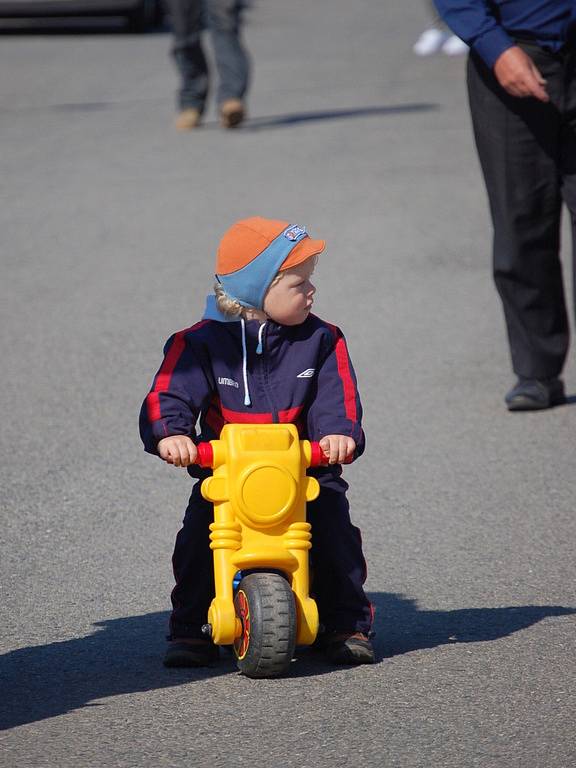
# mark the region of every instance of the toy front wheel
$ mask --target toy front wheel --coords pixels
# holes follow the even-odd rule
[[[297,625],[296,612],[293,593],[286,579],[275,573],[260,572],[247,575],[240,582],[234,598],[235,611],[242,624],[242,635],[235,640],[234,647],[238,666],[241,672],[250,678],[266,678],[280,676],[288,670],[295,648]]]

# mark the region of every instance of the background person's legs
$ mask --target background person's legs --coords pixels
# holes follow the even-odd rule
[[[201,44],[202,16],[202,0],[168,0],[174,34],[172,53],[180,78],[180,87],[178,93],[178,108],[181,113],[187,110],[197,111],[198,120],[204,110],[208,91],[208,68]]]
[[[576,310],[576,51],[566,55],[566,75],[565,80],[567,84],[565,98],[565,117],[562,127],[561,156],[562,188],[562,195],[567,207],[571,218],[573,259],[573,274],[574,306]]]
[[[569,335],[561,266],[559,257],[561,200],[559,167],[561,118],[557,105],[563,99],[563,71],[557,57],[541,55],[536,62],[547,81],[552,103],[544,104],[532,99],[519,99],[508,96],[498,84],[489,68],[475,56],[469,57],[468,76],[470,105],[477,147],[489,198],[494,230],[494,278],[503,303],[514,371],[521,378],[548,379],[560,375],[567,354]],[[529,46],[526,51],[533,53],[534,46]]]
[[[249,82],[249,57],[240,39],[241,7],[238,0],[208,0],[206,8],[208,25],[212,34],[216,64],[219,76],[219,82],[216,97],[223,122],[226,127],[231,127],[241,121],[244,115],[244,101]],[[232,117],[231,122],[226,119]]]

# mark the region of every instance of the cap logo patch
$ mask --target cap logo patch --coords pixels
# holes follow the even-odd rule
[[[306,228],[298,226],[299,225],[295,225],[286,230],[284,237],[291,241],[295,241],[299,238],[306,234]]]

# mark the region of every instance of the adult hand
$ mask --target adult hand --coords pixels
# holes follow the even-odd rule
[[[325,455],[329,460],[329,464],[342,463],[352,456],[356,448],[356,443],[352,438],[341,435],[328,435],[321,439],[319,444]]]
[[[160,457],[168,463],[178,466],[185,467],[194,463],[197,456],[197,449],[190,437],[183,435],[177,435],[164,438],[159,441],[157,447]]]
[[[510,95],[522,98],[533,97],[543,102],[549,102],[549,97],[545,88],[546,82],[530,57],[518,46],[514,46],[504,51],[498,58],[494,65],[494,73],[499,83]]]

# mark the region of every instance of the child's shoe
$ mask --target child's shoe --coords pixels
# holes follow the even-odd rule
[[[175,122],[176,131],[177,130],[181,132],[193,130],[195,128],[199,126],[201,119],[201,113],[199,109],[193,108],[185,108],[177,116]]]
[[[220,116],[221,124],[223,127],[228,129],[236,127],[244,120],[245,114],[244,106],[241,100],[237,99],[228,99],[223,102],[220,107]]]
[[[210,666],[218,660],[218,647],[209,640],[199,639],[176,639],[170,643],[165,655],[163,663],[165,667],[199,667]]]
[[[322,647],[327,658],[331,663],[339,665],[350,665],[371,664],[375,662],[375,653],[371,642],[368,636],[359,632],[354,633],[346,632],[335,632],[325,636],[322,641]]]

